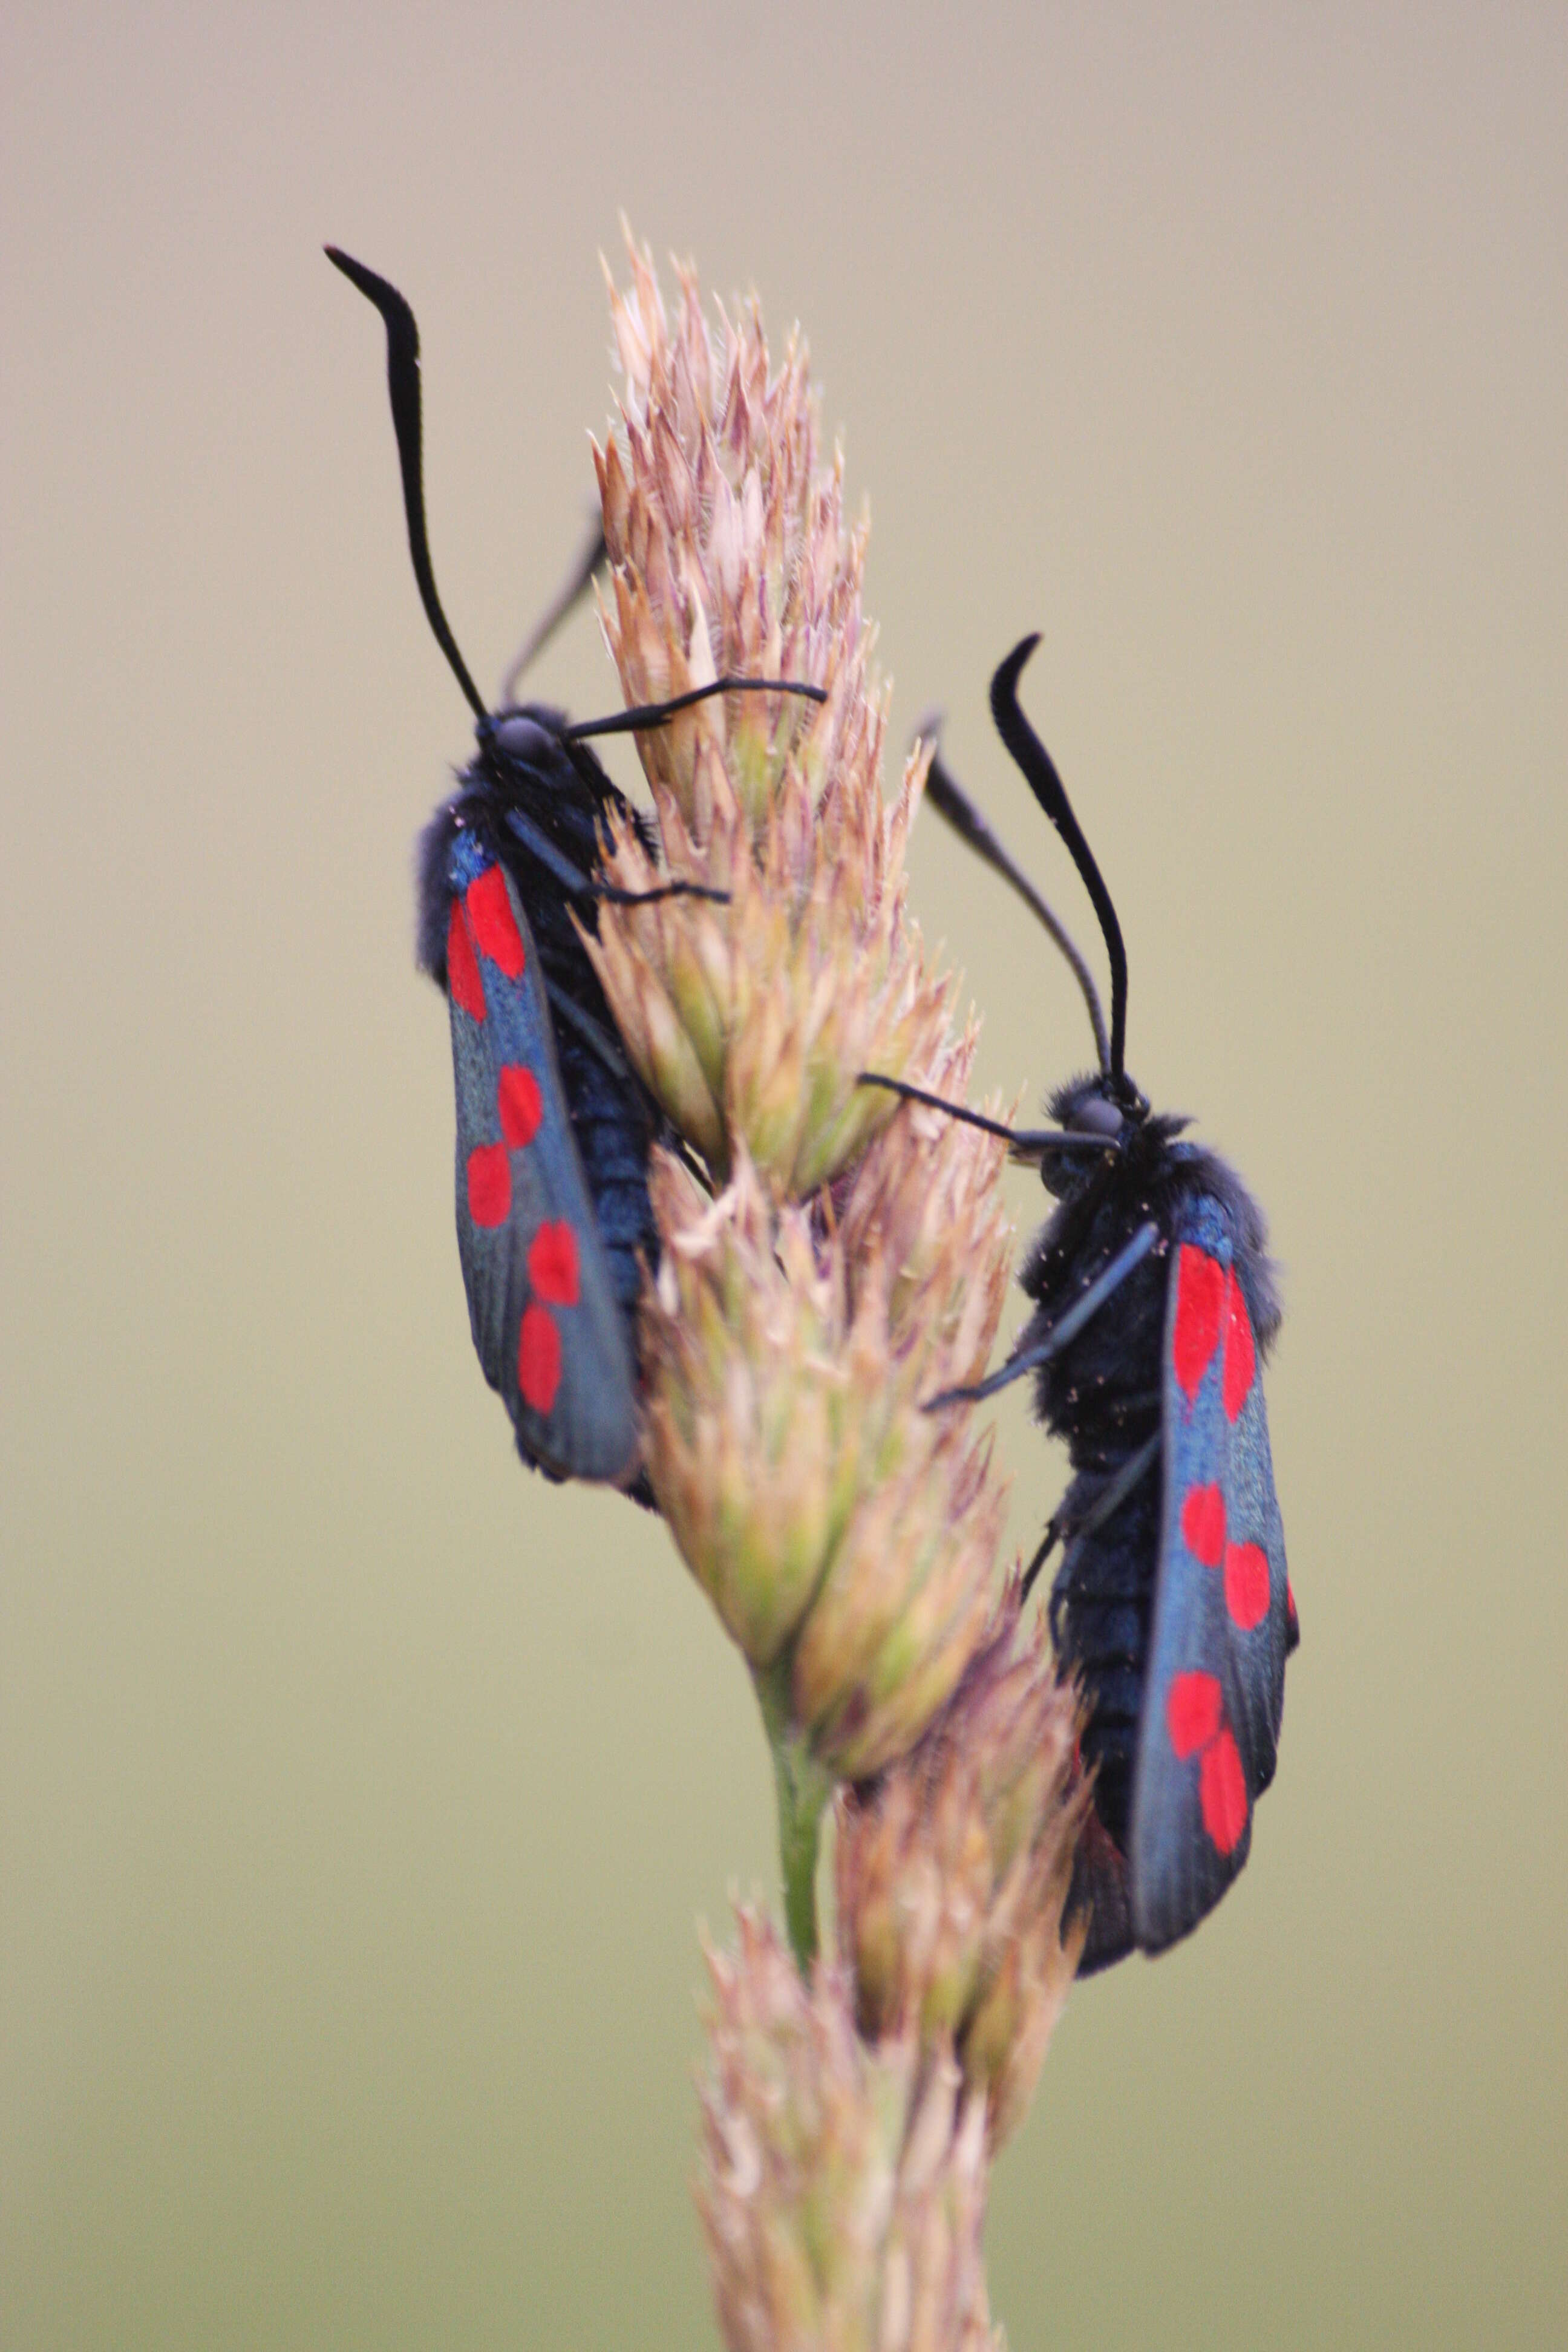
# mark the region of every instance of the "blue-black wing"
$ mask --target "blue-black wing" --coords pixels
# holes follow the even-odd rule
[[[1128,1856],[1128,1887],[1133,1940],[1153,1952],[1189,1932],[1218,1899],[1247,1858],[1254,1804],[1273,1777],[1283,1703],[1285,1661],[1295,1636],[1280,1514],[1277,1500],[1255,1336],[1234,1263],[1234,1237],[1226,1208],[1210,1195],[1184,1203],[1173,1237],[1162,1367],[1163,1496],[1150,1647],[1141,1716]]]
[[[487,1379],[506,1402],[523,1455],[554,1475],[619,1483],[630,1475],[637,1460],[636,1387],[632,1351],[566,1109],[548,1003],[527,919],[507,871],[472,833],[460,832],[451,841],[447,876],[450,898],[446,961],[457,1108],[457,1225],[474,1343]]]

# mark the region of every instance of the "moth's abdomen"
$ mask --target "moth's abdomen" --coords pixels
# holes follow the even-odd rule
[[[658,1267],[658,1236],[647,1190],[647,1165],[651,1139],[650,1118],[634,1084],[618,1082],[585,1044],[574,1038],[561,1039],[563,1084],[616,1294],[635,1345],[635,1317],[641,1286],[639,1258],[652,1270]]]
[[[1101,1525],[1075,1538],[1070,1528],[1092,1517],[1096,1503],[1137,1448],[1073,1479],[1058,1514],[1068,1528],[1051,1597],[1051,1627],[1062,1664],[1080,1676],[1093,1708],[1083,1736],[1083,1758],[1097,1772],[1095,1804],[1100,1819],[1119,1847],[1124,1848],[1130,1817],[1138,1731],[1146,1675],[1159,1529],[1161,1482],[1158,1462]]]

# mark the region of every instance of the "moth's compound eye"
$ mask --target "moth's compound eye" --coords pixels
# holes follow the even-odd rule
[[[500,756],[524,765],[537,765],[547,761],[553,747],[553,738],[536,719],[522,714],[512,714],[493,722],[488,730],[488,743]]]
[[[1075,1106],[1067,1123],[1073,1131],[1114,1138],[1120,1134],[1123,1124],[1123,1113],[1113,1104],[1098,1094],[1090,1094]]]

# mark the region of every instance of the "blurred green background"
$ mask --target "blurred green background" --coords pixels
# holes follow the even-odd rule
[[[0,1653],[1,2335],[8,2347],[700,2346],[714,2340],[688,2184],[692,2159],[696,1920],[773,1885],[763,1745],[738,1664],[658,1528],[622,1500],[555,1493],[512,1459],[468,1339],[451,1213],[451,1101],[446,1018],[411,965],[410,840],[469,738],[405,559],[378,323],[321,258],[343,242],[408,291],[421,316],[437,565],[459,639],[483,680],[498,677],[567,555],[610,410],[598,247],[616,252],[617,208],[725,295],[755,285],[778,342],[797,316],[874,520],[867,604],[894,685],[894,731],[940,699],[956,768],[1084,934],[1092,929],[1058,846],[984,716],[999,655],[1028,626],[1044,630],[1027,699],[1074,790],[1131,943],[1131,1066],[1162,1105],[1197,1112],[1268,1208],[1289,1315],[1268,1385],[1279,1478],[1305,1643],[1291,1670],[1280,1772],[1245,1879],[1189,1945],[1080,1990],[1064,2018],[1027,2128],[1002,2161],[988,2239],[997,2313],[1017,2346],[1560,2345],[1566,2338],[1563,1366],[1568,17],[1560,6],[226,9],[19,4],[7,14],[4,70],[5,1567]],[[1071,980],[1026,916],[932,822],[913,854],[914,902],[985,1010],[982,1079],[1033,1095],[1089,1058]],[[615,703],[613,676],[587,620],[559,643],[536,687],[584,714]],[[1063,1476],[1015,1395],[999,1415],[1031,1542]]]

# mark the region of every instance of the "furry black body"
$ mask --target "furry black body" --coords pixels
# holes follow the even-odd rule
[[[1036,1311],[1017,1341],[1020,1355],[1039,1342],[1142,1228],[1152,1223],[1159,1239],[1117,1288],[1112,1302],[1035,1373],[1036,1416],[1067,1445],[1074,1475],[1046,1538],[1066,1547],[1049,1596],[1052,1635],[1063,1664],[1080,1675],[1091,1710],[1083,1738],[1084,1759],[1095,1769],[1095,1815],[1120,1851],[1126,1852],[1160,1545],[1163,1494],[1163,1371],[1171,1258],[1183,1206],[1205,1195],[1224,1204],[1236,1237],[1236,1268],[1262,1357],[1266,1357],[1281,1318],[1262,1213],[1235,1172],[1215,1154],[1180,1139],[1184,1119],[1138,1113],[1135,1103],[1100,1160],[1084,1165],[1047,1158],[1042,1175],[1060,1204],[1032,1244],[1019,1279]],[[1052,1097],[1049,1113],[1069,1133],[1084,1125],[1086,1108],[1108,1105],[1104,1079],[1077,1079]],[[1148,1456],[1129,1492],[1100,1519],[1096,1513],[1141,1454]]]
[[[605,829],[613,816],[629,824],[651,851],[651,828],[612,782],[588,744],[565,739],[563,713],[533,703],[480,723],[475,759],[424,831],[419,844],[417,958],[421,968],[446,990],[450,846],[458,832],[473,833],[507,869],[522,901],[550,999],[563,1097],[618,1300],[634,1340],[642,1263],[658,1265],[658,1243],[646,1178],[653,1141],[674,1142],[672,1132],[622,1055],[611,1013],[578,929],[597,934],[598,901],[580,889],[569,891],[547,854],[552,849],[580,877],[597,874]]]

